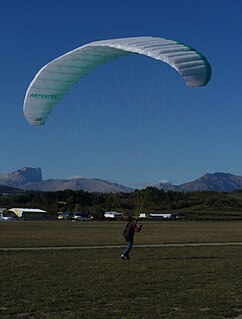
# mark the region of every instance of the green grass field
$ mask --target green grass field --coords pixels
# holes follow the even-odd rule
[[[72,318],[157,319],[182,318],[187,319],[238,318],[242,311],[242,246],[227,246],[177,247],[133,248],[130,261],[119,260],[122,248],[102,249],[39,251],[0,251],[1,264],[0,281],[0,318],[44,318],[59,319]],[[0,222],[1,247],[75,246],[86,245],[116,245],[124,244],[122,233],[124,222],[97,222],[91,223],[53,222]],[[155,223],[145,223],[142,233],[136,234],[135,244],[158,243],[219,242],[227,242],[242,241],[242,222],[157,222]]]

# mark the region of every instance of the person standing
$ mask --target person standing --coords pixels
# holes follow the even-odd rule
[[[121,259],[125,259],[129,260],[130,258],[129,254],[131,250],[133,245],[134,233],[136,232],[140,232],[142,228],[143,224],[141,224],[138,226],[136,221],[133,220],[131,216],[128,216],[124,218],[127,220],[127,223],[123,232],[123,235],[127,243],[127,247],[126,248],[121,256]]]

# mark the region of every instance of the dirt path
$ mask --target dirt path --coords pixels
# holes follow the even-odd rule
[[[75,250],[96,249],[108,249],[123,248],[126,246],[124,245],[97,245],[93,246],[64,246],[34,247],[12,247],[0,248],[0,251],[30,251],[51,250]],[[166,243],[160,244],[140,244],[134,245],[134,248],[148,248],[153,247],[151,248],[158,247],[191,247],[212,246],[233,246],[235,245],[242,246],[242,242],[227,242],[223,243],[217,242],[212,242],[210,243],[170,243],[164,244]]]

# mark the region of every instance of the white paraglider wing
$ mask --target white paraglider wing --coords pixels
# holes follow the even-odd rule
[[[91,71],[101,64],[105,63],[109,60],[133,53],[142,54],[166,63],[178,71],[183,77],[187,87],[197,87],[206,85],[210,79],[211,75],[211,68],[208,62],[204,56],[192,48],[176,41],[155,37],[135,37],[131,38],[127,38],[99,41],[87,44],[65,54],[45,65],[36,75],[27,90],[24,102],[24,114],[30,125],[43,125],[54,106],[70,88],[74,84]]]

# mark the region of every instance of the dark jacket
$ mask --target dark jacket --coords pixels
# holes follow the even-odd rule
[[[138,232],[140,232],[143,225],[142,224],[138,227],[136,223],[137,222],[129,221],[126,225],[124,231],[123,230],[123,235],[127,242],[132,241],[133,241],[133,239],[135,231]]]
[[[128,243],[130,241],[133,240],[135,229],[134,223],[132,222],[128,222],[125,227],[124,232],[123,230],[123,235]]]

